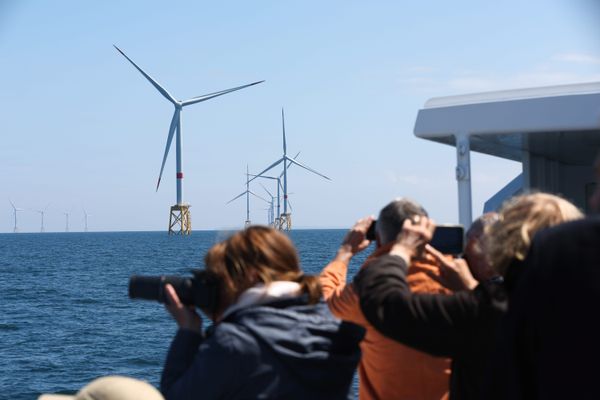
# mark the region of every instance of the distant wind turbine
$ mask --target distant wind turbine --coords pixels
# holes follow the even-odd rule
[[[50,202],[46,207],[41,210],[34,210],[39,213],[41,217],[41,225],[40,232],[45,232],[44,221],[44,216],[50,204]]]
[[[183,107],[201,102],[261,83],[265,81],[259,81],[236,87],[191,98],[183,101],[175,99],[172,95],[145,72],[136,64],[120,49],[115,44],[114,46],[161,94],[164,97],[173,104],[175,108],[173,116],[171,121],[165,149],[157,183],[156,190],[159,188],[162,175],[169,151],[173,137],[176,132],[176,188],[177,204],[171,207],[170,221],[169,226],[169,233],[176,232],[172,227],[179,225],[179,233],[188,234],[191,232],[191,223],[189,211],[189,204],[184,203],[182,194],[183,188],[183,179],[181,149],[181,137],[182,133],[181,122],[181,112]]]
[[[19,231],[17,221],[17,213],[20,212],[24,211],[25,210],[21,208],[17,208],[11,200],[9,198],[9,201],[13,209],[14,219],[14,228],[13,232],[16,233],[20,232]]]
[[[86,208],[83,208],[84,216],[84,231],[87,232],[88,232],[88,217],[93,215],[87,213],[85,209]]]
[[[265,173],[283,162],[283,176],[284,206],[284,213],[280,215],[281,221],[282,229],[289,230],[291,229],[291,213],[287,213],[288,203],[287,178],[287,163],[283,161],[288,161],[328,180],[332,180],[330,178],[303,164],[293,158],[287,157],[287,151],[285,129],[284,109],[282,108],[283,154],[281,158],[256,175],[261,176]],[[257,178],[255,177],[249,180],[251,181]]]
[[[249,226],[251,224],[249,206],[249,195],[251,194],[256,197],[268,203],[268,201],[262,197],[256,194],[249,189],[250,174],[249,173],[248,167],[247,165],[246,180],[246,190],[227,202],[226,204],[229,204],[235,200],[243,196],[244,195],[246,195],[246,217],[245,226]]]
[[[66,219],[65,232],[69,232],[69,217],[70,213],[68,211],[63,213],[65,215]]]
[[[283,173],[283,169],[281,173],[278,177],[265,175],[254,175],[250,174],[250,176],[265,179],[275,180],[276,182],[277,194],[276,199],[277,197],[277,216],[275,220],[274,218],[273,224],[276,228],[281,229],[280,224],[280,214],[281,216],[280,207],[280,200],[281,196],[280,193],[280,189],[283,190],[283,187],[281,181],[284,171]],[[293,164],[288,161],[287,168],[289,169]],[[300,152],[298,152],[293,158],[297,160],[298,156],[299,156]]]
[[[269,205],[268,212],[268,224],[274,227],[276,225],[274,213],[274,208],[275,196],[273,196],[271,192],[261,183],[261,187],[265,190],[270,197]]]

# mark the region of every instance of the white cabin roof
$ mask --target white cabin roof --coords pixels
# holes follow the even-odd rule
[[[600,82],[502,91],[434,98],[427,101],[423,109],[419,110],[413,133],[418,137],[455,146],[455,134],[469,134],[471,150],[521,162],[523,151],[567,164],[578,165],[590,165],[600,147]]]

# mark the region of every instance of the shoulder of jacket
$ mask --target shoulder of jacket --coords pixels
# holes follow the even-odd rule
[[[214,326],[203,344],[208,345],[216,346],[222,349],[231,355],[236,354],[253,353],[258,351],[258,345],[253,335],[251,335],[243,325],[233,322],[223,321]]]

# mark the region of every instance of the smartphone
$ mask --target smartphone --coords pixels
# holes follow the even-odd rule
[[[436,228],[432,239],[430,245],[439,251],[444,254],[458,255],[463,253],[464,247],[463,238],[464,240],[464,227],[461,225],[448,225],[438,225]]]
[[[366,239],[370,241],[374,241],[376,238],[375,232],[376,222],[378,221],[374,220],[373,220],[366,233]]]

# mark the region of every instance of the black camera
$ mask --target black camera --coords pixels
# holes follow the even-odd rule
[[[218,304],[219,292],[219,282],[216,276],[210,272],[205,270],[192,270],[193,277],[167,276],[146,276],[134,275],[130,277],[129,284],[129,298],[134,298],[157,301],[161,303],[167,303],[165,288],[165,284],[172,284],[182,304],[189,305],[193,305],[204,310],[214,312]]]
[[[372,241],[374,241],[376,238],[375,230],[376,228],[376,224],[377,220],[373,220],[367,231],[365,236],[367,240]]]
[[[444,254],[458,255],[463,253],[464,247],[463,239],[464,237],[464,229],[462,225],[438,225],[435,230],[430,245],[439,251]]]
[[[462,225],[438,225],[435,230],[430,245],[445,254],[460,255],[463,251],[463,247],[464,229]],[[375,219],[369,227],[366,233],[366,239],[372,241],[376,239],[375,230],[377,221]]]

